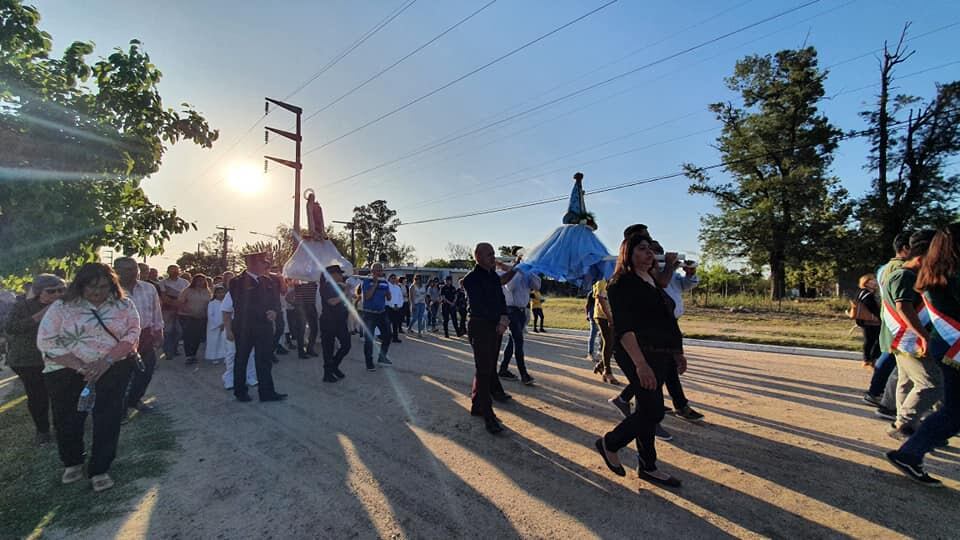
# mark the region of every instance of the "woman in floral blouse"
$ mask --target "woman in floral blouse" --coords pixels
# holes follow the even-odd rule
[[[140,327],[139,315],[132,301],[126,298],[114,272],[107,264],[89,263],[81,268],[63,298],[52,305],[41,321],[36,343],[46,360],[44,372],[52,406],[53,420],[60,457],[65,467],[61,482],[70,484],[82,478],[84,455],[84,426],[87,414],[77,410],[77,403],[85,384],[94,383],[96,397],[93,411],[93,443],[87,471],[95,491],[102,491],[114,485],[107,473],[116,453],[123,410],[124,393],[130,372],[134,367],[128,357],[136,348]]]

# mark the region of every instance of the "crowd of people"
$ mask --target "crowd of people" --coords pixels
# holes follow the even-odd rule
[[[165,276],[130,258],[118,258],[112,266],[93,262],[80,267],[69,284],[54,274],[39,274],[15,306],[4,328],[9,338],[8,363],[23,383],[38,445],[56,441],[66,484],[88,476],[95,492],[113,486],[109,473],[124,421],[154,409],[144,399],[160,355],[171,361],[181,353],[187,366],[203,361],[224,366],[223,383],[239,403],[251,401],[250,388],[256,387],[260,402],[281,401],[288,397],[274,387],[271,368],[294,349],[300,360],[323,356],[323,382],[336,383],[347,376],[340,368],[355,336],[363,340],[363,355],[367,371],[392,366],[390,346],[402,343],[400,335],[443,329],[444,338],[467,336],[475,361],[470,414],[483,419],[486,430],[495,435],[504,429],[492,405],[511,400],[501,381],[510,379],[531,386],[535,380],[524,359],[524,337],[532,318],[534,332],[543,332],[541,279],[521,265],[499,262],[490,243],[480,243],[475,250],[476,266],[461,280],[430,278],[387,275],[381,263],[348,278],[337,264],[325,268],[321,282],[300,282],[284,279],[266,253],[245,255],[246,270],[217,276],[189,275],[170,265]],[[874,369],[864,400],[876,406],[879,415],[892,419],[890,435],[903,444],[886,456],[899,471],[928,486],[941,484],[923,471],[923,455],[944,443],[960,429],[960,277],[960,224],[937,231],[927,230],[897,236],[894,257],[874,274],[864,275],[850,313],[864,330],[864,361]],[[697,287],[696,264],[665,250],[642,224],[626,228],[612,277],[593,282],[585,311],[592,328],[586,354],[603,383],[624,387],[608,400],[624,419],[593,443],[602,461],[615,475],[626,475],[618,451],[636,441],[639,478],[668,487],[679,487],[680,479],[657,468],[656,441],[673,438],[660,424],[665,414],[663,386],[671,396],[673,415],[697,423],[704,417],[692,407],[679,380],[688,365],[678,320],[684,313],[682,292]],[[92,445],[84,474],[86,416],[92,416]],[[613,375],[613,361],[621,369],[626,385]],[[509,370],[514,359],[518,375]]]

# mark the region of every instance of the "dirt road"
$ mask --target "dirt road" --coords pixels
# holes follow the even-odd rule
[[[181,450],[171,471],[131,504],[128,516],[84,532],[84,538],[488,538],[795,537],[955,537],[960,527],[960,450],[949,448],[932,455],[927,465],[932,474],[944,478],[949,489],[933,490],[910,483],[887,466],[880,453],[893,447],[885,426],[858,398],[867,376],[858,362],[698,348],[689,349],[690,369],[684,380],[690,400],[707,416],[704,425],[691,425],[669,415],[663,425],[675,434],[674,442],[658,444],[663,468],[682,477],[684,488],[673,492],[640,483],[635,474],[636,458],[632,451],[621,452],[629,476],[619,479],[608,472],[592,449],[593,439],[613,426],[620,416],[606,401],[616,390],[600,383],[583,357],[583,340],[570,336],[529,334],[526,356],[537,387],[503,383],[516,399],[496,410],[509,431],[495,438],[486,433],[480,420],[468,416],[472,357],[465,341],[440,337],[410,338],[390,349],[396,367],[366,373],[359,340],[345,363],[346,380],[333,385],[321,383],[320,361],[284,357],[274,371],[278,389],[292,396],[284,403],[238,403],[220,387],[218,367],[187,368],[178,361],[161,363],[151,389],[160,407],[175,419]],[[47,537],[78,537],[65,531],[48,531]]]

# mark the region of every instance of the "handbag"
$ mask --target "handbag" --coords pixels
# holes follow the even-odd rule
[[[133,362],[137,370],[141,372],[146,372],[146,367],[141,356],[137,351],[133,351],[123,360],[128,360]],[[95,317],[102,328],[118,343],[120,343],[120,341],[106,325],[96,310],[92,309],[90,311]]]

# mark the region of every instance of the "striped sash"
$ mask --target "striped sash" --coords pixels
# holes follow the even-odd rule
[[[920,354],[918,342],[919,335],[910,329],[905,320],[895,307],[885,300],[883,302],[882,317],[883,323],[891,333],[893,337],[891,344],[892,349],[909,354],[918,355]],[[929,325],[931,320],[930,314],[926,307],[921,307],[917,312],[918,318],[923,326]]]
[[[924,295],[924,301],[932,323],[940,337],[947,343],[949,348],[944,356],[943,362],[954,365],[960,365],[960,322],[945,314],[937,310],[928,299],[927,295]]]

